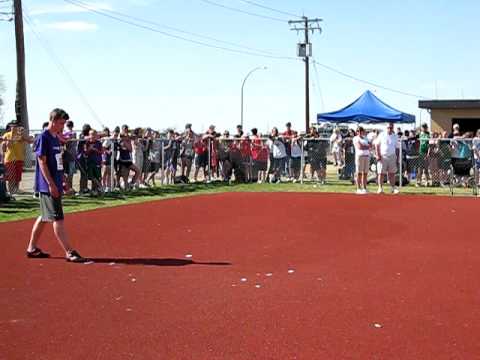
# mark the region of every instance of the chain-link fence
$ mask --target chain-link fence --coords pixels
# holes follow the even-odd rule
[[[64,178],[64,193],[68,195],[98,195],[114,191],[128,191],[136,188],[196,182],[276,183],[287,182],[331,186],[332,191],[337,191],[339,187],[354,190],[353,184],[357,181],[357,169],[359,161],[352,137],[346,137],[336,146],[332,146],[331,140],[326,138],[298,136],[286,137],[236,137],[212,135],[179,134],[171,133],[164,137],[154,133],[147,136],[116,135],[91,137],[72,134],[62,139],[62,155]],[[461,138],[447,139],[435,137],[400,138],[394,160],[395,185],[399,188],[430,188],[441,194],[478,194],[480,159],[480,138]],[[5,192],[12,196],[33,194],[36,162],[35,148],[39,132],[34,132],[27,136],[10,132],[3,135],[0,152],[0,199]],[[369,151],[363,153],[361,161],[366,170],[366,183],[378,187],[378,181],[387,182],[388,176],[379,177],[379,166],[376,159],[374,140],[370,140]]]
[[[480,159],[480,138],[469,138],[459,137],[450,139],[448,138],[430,137],[428,134],[420,137],[402,139],[402,156],[404,185],[411,184],[417,187],[435,187],[448,188],[451,193],[460,192],[466,193],[470,190],[474,195],[478,195]]]

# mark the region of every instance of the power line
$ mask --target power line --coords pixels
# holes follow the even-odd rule
[[[78,93],[77,94],[95,120],[104,128],[104,125],[95,111],[88,101],[87,99],[70,74],[66,68],[62,63],[49,44],[46,39],[42,39],[38,33],[34,28],[34,25],[27,14],[25,12],[24,18],[27,24],[39,42],[55,64],[65,76],[74,90]],[[24,11],[26,12],[25,8]]]
[[[318,62],[314,60],[314,63],[330,71],[338,74],[350,79],[378,88],[388,91],[406,96],[417,98],[427,99],[428,97],[412,93],[406,92],[381,85],[367,80],[364,80],[339,70],[327,65]]]
[[[227,41],[222,40],[212,37],[196,33],[187,31],[167,25],[137,17],[116,11],[112,10],[103,10],[103,11],[123,17],[129,19],[147,24],[154,25],[158,27],[167,29],[171,30],[188,35],[228,45],[269,55],[275,55],[268,51],[257,49],[239,44]],[[86,7],[89,7],[89,5],[79,0],[71,0],[77,3]]]
[[[226,9],[237,12],[256,17],[284,23],[288,21],[283,19],[268,16],[255,13],[239,9],[234,7],[228,6],[209,0],[198,0],[200,1],[208,4]]]
[[[173,38],[198,45],[234,53],[252,56],[276,59],[280,59],[297,60],[296,58],[284,56],[270,55],[258,53],[250,51],[244,51],[225,47],[191,39],[181,36],[173,34],[144,25],[123,19],[117,16],[109,14],[107,11],[93,9],[87,6],[82,5],[71,0],[63,0],[63,1],[71,4],[85,9],[91,12],[135,27],[161,34],[168,37]]]
[[[260,8],[261,8],[265,9],[285,15],[299,18],[303,17],[292,13],[291,13],[277,9],[260,4],[250,0],[237,0]]]
[[[314,59],[313,64],[315,73],[316,83],[320,99],[321,100],[322,112],[324,111],[325,107],[324,101],[323,94],[320,84],[320,78],[318,70],[316,65],[316,61]]]

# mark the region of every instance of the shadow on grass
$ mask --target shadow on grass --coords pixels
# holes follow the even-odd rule
[[[168,258],[88,258],[89,261],[96,263],[105,264],[105,263],[114,265],[118,264],[129,265],[154,266],[179,267],[179,266],[196,265],[219,266],[229,266],[233,265],[229,262],[203,262],[184,259]],[[53,257],[50,259],[59,260],[64,260],[64,257]]]

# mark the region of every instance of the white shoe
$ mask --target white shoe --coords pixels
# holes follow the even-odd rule
[[[361,188],[362,194],[368,194],[368,190],[366,189],[362,189]]]
[[[358,195],[364,194],[362,189],[357,189],[355,193]]]
[[[377,193],[378,194],[383,194],[384,193],[383,188],[378,188]]]
[[[392,194],[399,194],[399,190],[396,188],[392,188],[391,191]]]

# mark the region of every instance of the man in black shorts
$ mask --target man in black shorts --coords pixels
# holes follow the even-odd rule
[[[41,214],[37,219],[33,227],[29,244],[27,250],[27,258],[46,258],[51,256],[36,246],[43,231],[46,222],[52,222],[55,236],[63,248],[66,254],[66,260],[70,262],[85,262],[86,260],[76,251],[70,246],[64,226],[64,217],[61,198],[63,190],[63,173],[62,150],[58,135],[62,133],[67,116],[66,112],[60,109],[54,109],[50,114],[49,125],[41,134],[35,144],[35,152],[37,157],[35,177],[35,191],[39,193],[40,197],[40,206]]]

